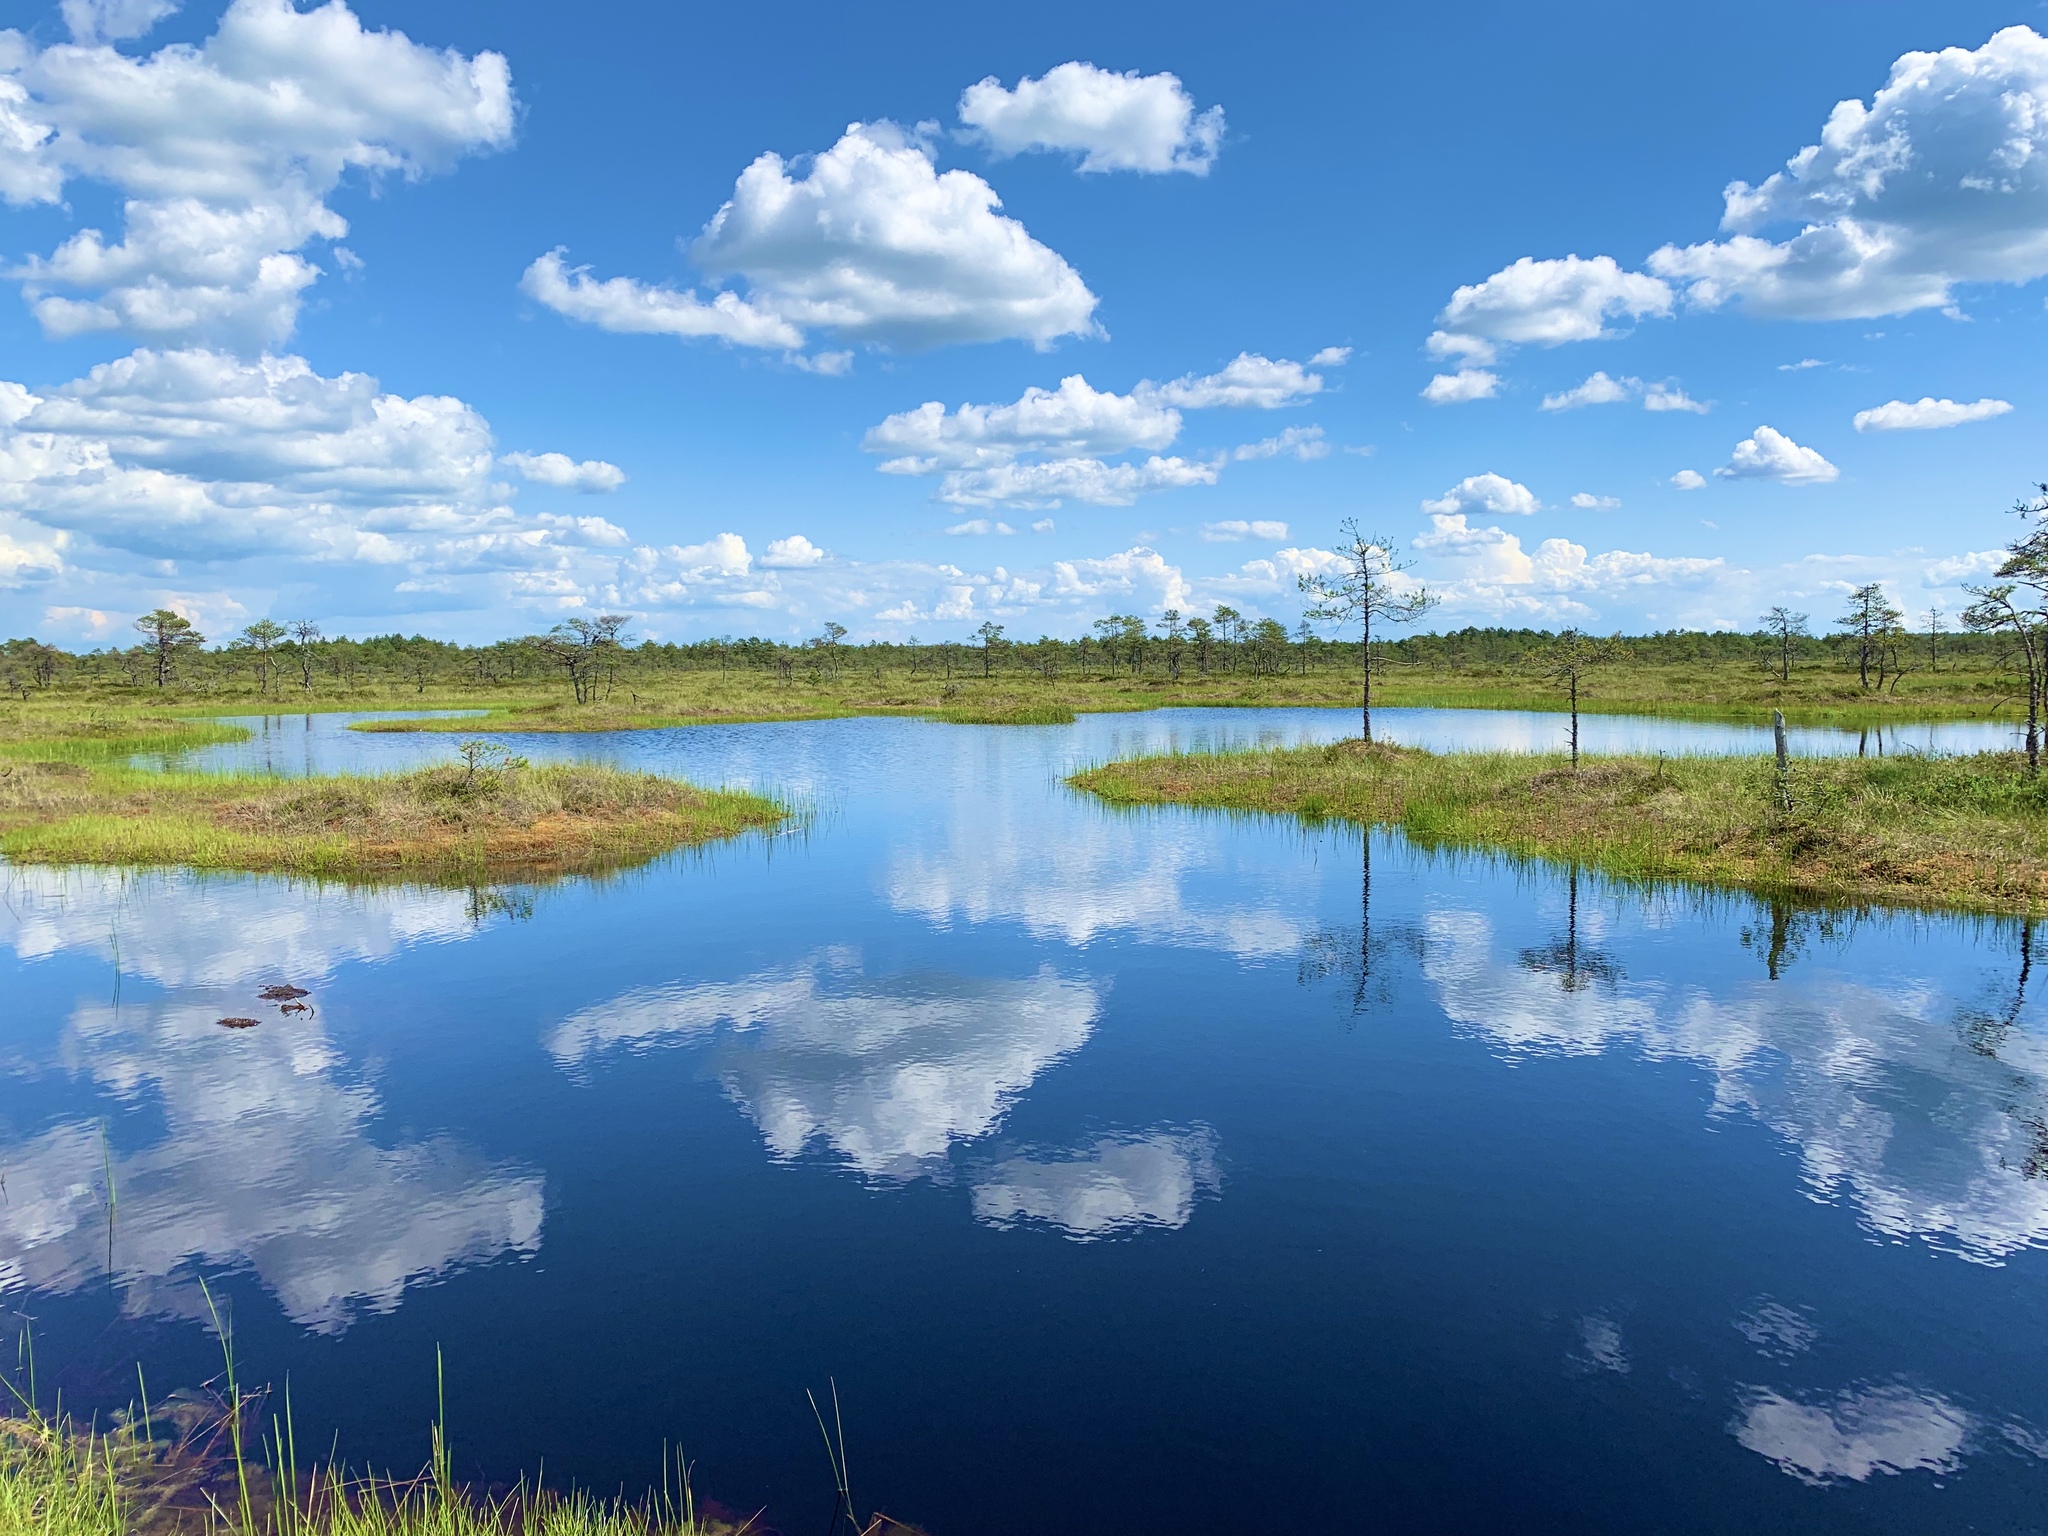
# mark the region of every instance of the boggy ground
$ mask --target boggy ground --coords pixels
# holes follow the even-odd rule
[[[485,718],[365,721],[355,729],[382,732],[583,732],[882,714],[911,715],[956,723],[1040,725],[1070,722],[1076,714],[1180,707],[1358,707],[1361,682],[1354,665],[1259,673],[1243,670],[1166,677],[1157,667],[1146,673],[1065,671],[1048,680],[1010,667],[989,677],[910,675],[905,669],[848,665],[837,678],[776,679],[764,672],[680,671],[624,681],[601,701],[579,704],[561,695],[491,690],[423,696],[392,695],[356,703],[358,709],[486,708]],[[1933,719],[2015,719],[2024,702],[2011,680],[1984,669],[1909,676],[1899,691],[1863,689],[1853,672],[1817,667],[1794,673],[1788,684],[1750,667],[1621,664],[1599,669],[1582,684],[1582,711],[1763,722],[1779,707],[1796,723],[1870,725]],[[1373,700],[1380,706],[1563,710],[1566,696],[1527,669],[1389,665],[1375,683]]]
[[[1122,664],[1059,662],[1044,676],[1010,653],[997,656],[984,677],[977,654],[959,651],[951,671],[929,657],[913,667],[901,649],[848,647],[835,665],[800,662],[785,677],[763,666],[665,665],[628,650],[597,702],[577,703],[561,680],[540,674],[495,681],[446,677],[413,683],[388,675],[344,683],[323,672],[258,687],[247,671],[223,676],[210,669],[160,689],[76,678],[0,700],[0,753],[12,738],[122,734],[144,720],[155,733],[209,716],[337,711],[486,710],[483,719],[365,722],[359,729],[464,733],[487,731],[585,732],[874,714],[912,715],[956,723],[1057,724],[1083,713],[1175,707],[1358,706],[1360,683],[1355,651],[1298,651],[1265,665],[1242,656],[1202,672],[1190,654],[1172,677],[1156,645],[1138,672]],[[1785,680],[1760,666],[1759,653],[1678,661],[1634,656],[1595,667],[1581,679],[1583,711],[1762,722],[1778,707],[1796,724],[1877,724],[1932,719],[2014,719],[2024,712],[2024,690],[2012,671],[1988,654],[1952,654],[1869,688],[1841,658],[1801,660]],[[1523,661],[1482,661],[1396,647],[1382,653],[1373,692],[1379,705],[1562,710],[1566,697],[1542,672],[1539,646]]]
[[[1793,762],[1783,793],[1769,759],[1588,757],[1575,770],[1564,757],[1497,753],[1449,754],[1352,741],[1290,750],[1145,757],[1116,762],[1075,774],[1070,782],[1117,805],[1174,804],[1345,820],[1397,827],[1423,846],[1466,847],[1569,862],[1634,882],[1687,879],[1827,902],[1932,905],[2032,915],[2048,912],[2048,778],[2031,778],[2017,753],[1956,758],[1804,759]]]
[[[292,779],[150,771],[77,762],[0,758],[0,852],[15,863],[179,866],[361,881],[399,880],[458,885],[592,873],[636,865],[672,849],[776,824],[788,814],[784,807],[751,793],[706,790],[674,779],[588,764],[467,768],[458,763],[381,777],[344,776]]]

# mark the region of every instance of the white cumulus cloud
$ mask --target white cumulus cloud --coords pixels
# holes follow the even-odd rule
[[[1518,616],[1549,622],[1583,622],[1594,613],[1589,603],[1627,598],[1641,590],[1677,585],[1696,586],[1716,578],[1722,571],[1721,560],[1620,551],[1590,554],[1586,547],[1562,538],[1545,539],[1533,552],[1524,549],[1519,537],[1496,526],[1472,527],[1466,513],[1434,511],[1431,529],[1412,540],[1416,551],[1450,562],[1452,578],[1431,584],[1450,608],[1499,617]]]
[[[1142,493],[1216,483],[1221,461],[1152,456],[1141,463],[1109,464],[1093,458],[1070,458],[949,473],[944,479],[937,499],[960,507],[1011,504],[1022,506],[1056,506],[1064,499],[1105,506],[1128,506]]]
[[[1582,383],[1569,390],[1544,396],[1539,408],[1545,411],[1566,411],[1593,405],[1625,402],[1640,385],[1640,381],[1632,379],[1616,380],[1602,371],[1596,371]]]
[[[1613,510],[1621,506],[1619,498],[1583,492],[1578,492],[1569,497],[1571,506],[1583,510]]]
[[[671,335],[684,338],[713,337],[743,346],[797,350],[805,343],[802,330],[788,321],[756,307],[730,292],[715,292],[709,300],[700,299],[694,291],[644,284],[625,277],[594,280],[587,267],[567,268],[560,248],[535,259],[523,274],[520,287],[527,296],[567,317],[618,333]]]
[[[491,51],[469,56],[417,45],[399,31],[367,31],[341,0],[302,13],[286,0],[232,0],[213,35],[198,46],[174,45],[137,59],[101,43],[38,48],[19,33],[0,33],[0,193],[13,203],[58,203],[74,177],[106,182],[121,196],[123,230],[112,244],[98,228],[82,228],[47,255],[29,257],[10,268],[46,332],[55,338],[111,330],[164,340],[210,339],[245,345],[275,342],[291,334],[304,293],[321,271],[302,251],[315,241],[339,241],[349,226],[326,202],[349,172],[416,179],[471,153],[510,144],[517,116],[506,60]],[[131,36],[163,10],[140,0],[103,0],[66,9],[79,36]]]
[[[500,461],[510,466],[528,481],[585,493],[610,492],[622,485],[627,478],[624,471],[614,464],[600,460],[575,461],[558,452],[535,454],[516,452],[502,456]]]
[[[1674,474],[1671,479],[1671,484],[1680,490],[1696,490],[1704,487],[1707,483],[1706,478],[1693,469],[1682,469]]]
[[[1181,414],[1146,391],[1125,395],[1095,390],[1077,373],[1062,380],[1056,391],[1030,386],[1016,402],[1005,405],[964,404],[950,413],[937,401],[889,417],[868,432],[862,446],[868,451],[898,456],[882,467],[896,473],[928,473],[940,468],[984,467],[1008,463],[1029,452],[1098,456],[1137,449],[1160,450],[1172,444],[1181,429]]]
[[[1645,410],[1655,412],[1686,412],[1706,414],[1710,407],[1688,396],[1675,380],[1649,384],[1634,376],[1613,377],[1597,370],[1581,384],[1567,391],[1545,395],[1539,409],[1552,412],[1571,410],[1592,405],[1619,403],[1640,397]]]
[[[1716,475],[1725,478],[1769,479],[1788,484],[1832,483],[1840,472],[1816,450],[1798,444],[1782,433],[1768,426],[1759,426],[1753,436],[1740,442],[1734,450],[1729,464],[1716,470]]]
[[[722,290],[702,300],[694,292],[565,270],[558,252],[527,269],[528,295],[570,317],[608,329],[719,337],[743,345],[795,349],[809,330],[828,330],[844,340],[907,348],[1019,338],[1043,349],[1062,336],[1100,334],[1092,315],[1098,301],[1070,265],[1006,215],[989,183],[965,170],[938,171],[928,144],[888,122],[851,124],[833,147],[813,157],[801,176],[778,153],[762,153],[738,178],[733,193],[688,249],[696,264],[714,281],[737,277],[747,286],[744,296]],[[838,353],[807,360],[819,372],[845,371]]]
[[[1080,172],[1138,171],[1206,174],[1220,147],[1225,125],[1220,105],[1197,113],[1193,99],[1174,74],[1117,73],[1076,61],[1058,65],[1040,78],[1021,78],[1014,89],[1005,89],[993,75],[966,89],[959,102],[959,121],[996,156],[1008,156],[1034,150],[1080,154]]]
[[[1682,412],[1708,415],[1711,406],[1690,397],[1675,382],[1647,386],[1644,393],[1643,404],[1645,409],[1654,412]]]
[[[2011,26],[1995,34],[1981,48],[1904,53],[1868,106],[1855,98],[1836,104],[1819,137],[1758,186],[1735,180],[1724,192],[1723,240],[1661,248],[1649,258],[1652,271],[1683,286],[1688,303],[1707,310],[1733,302],[1754,315],[1806,319],[1868,318],[1952,305],[1958,283],[2024,283],[2048,274],[2048,42],[2027,26]],[[1779,228],[1794,230],[1780,241],[1760,233]]]
[[[1614,323],[1670,314],[1673,296],[1667,284],[1654,277],[1624,270],[1609,256],[1582,259],[1575,255],[1543,261],[1525,256],[1477,284],[1459,287],[1438,318],[1438,329],[1429,340],[1430,352],[1439,357],[1459,356],[1480,364],[1492,361],[1499,345],[1531,344],[1551,346],[1617,334]]]
[[[1454,404],[1495,397],[1500,383],[1497,374],[1485,368],[1468,367],[1459,369],[1454,373],[1434,375],[1421,392],[1421,397],[1432,404]]]
[[[1307,365],[1286,359],[1271,360],[1257,353],[1243,352],[1215,373],[1204,375],[1189,374],[1163,384],[1141,383],[1136,392],[1169,405],[1188,409],[1233,408],[1275,409],[1300,403],[1322,391],[1325,382],[1311,367],[1342,365],[1350,349],[1323,349]]]
[[[0,530],[21,552],[0,561],[18,572],[49,568],[60,550],[67,562],[115,581],[149,563],[267,561],[323,573],[320,585],[412,582],[417,592],[453,576],[492,576],[539,593],[558,574],[627,542],[623,531],[601,518],[522,514],[498,500],[490,427],[470,405],[448,396],[394,396],[364,374],[318,375],[301,357],[267,356],[252,362],[212,350],[139,350],[35,395],[14,386],[0,392]]]
[[[1095,389],[1080,373],[1064,377],[1057,389],[1030,386],[1016,401],[1002,404],[963,404],[949,411],[939,400],[889,416],[867,433],[861,445],[866,452],[889,455],[878,467],[884,473],[915,476],[948,472],[938,499],[958,505],[1036,504],[1065,497],[1102,504],[1125,505],[1140,491],[1214,483],[1222,458],[1194,460],[1159,455],[1181,435],[1183,409],[1277,409],[1307,400],[1324,388],[1322,375],[1295,361],[1242,353],[1219,371],[1204,375],[1188,374],[1164,384],[1142,379],[1127,395]],[[1305,460],[1328,454],[1321,428],[1304,425],[1238,448],[1229,456],[1242,460],[1287,455]],[[1109,455],[1149,451],[1143,464],[1104,462]]]
[[[60,12],[75,42],[84,45],[130,39],[146,34],[157,22],[180,8],[179,0],[62,0]]]
[[[1891,401],[1882,406],[1858,411],[1853,418],[1854,429],[1860,432],[1941,429],[2008,414],[2014,407],[2007,401],[1987,397],[1970,404],[1924,396],[1919,402]]]
[[[1541,509],[1541,502],[1527,487],[1497,474],[1491,472],[1466,478],[1451,488],[1440,498],[1423,501],[1422,510],[1442,516],[1474,512],[1513,515],[1530,515]]]
[[[798,534],[772,540],[758,561],[763,567],[775,569],[798,569],[820,565],[827,557],[827,552],[815,545],[805,536]]]

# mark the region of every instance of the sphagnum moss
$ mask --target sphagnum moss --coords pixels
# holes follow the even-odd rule
[[[1186,805],[1247,812],[1278,812],[1398,827],[1424,846],[1460,846],[1576,863],[1624,879],[1698,881],[1833,902],[1879,902],[2032,914],[2048,912],[2048,780],[2030,777],[2017,753],[1952,758],[1804,759],[1792,763],[1787,810],[1770,760],[1712,757],[1586,758],[1575,772],[1563,757],[1499,753],[1442,753],[1355,742],[1288,750],[1144,757],[1107,764],[1072,776],[1074,785],[1120,805]]]

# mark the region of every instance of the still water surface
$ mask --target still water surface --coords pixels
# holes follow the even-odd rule
[[[830,1490],[804,1390],[839,1383],[858,1500],[947,1535],[1049,1530],[2039,1531],[2048,1486],[2048,1034],[2018,925],[1903,913],[1852,917],[1706,895],[1629,893],[1560,869],[1425,855],[1396,836],[1181,811],[1114,812],[1062,787],[1064,771],[1139,748],[1331,739],[1356,728],[1345,711],[1102,715],[1044,730],[860,720],[514,741],[529,756],[585,754],[781,791],[812,810],[799,833],[748,838],[614,879],[515,892],[343,891],[262,878],[0,869],[0,1301],[76,1408],[125,1404],[140,1359],[154,1395],[216,1371],[199,1276],[232,1305],[246,1375],[290,1387],[299,1425],[361,1465],[423,1461],[440,1346],[460,1469],[640,1488],[681,1440],[705,1488],[796,1533],[824,1528]],[[451,752],[447,737],[367,736],[314,716],[198,759],[280,769],[391,767]],[[1558,718],[1386,711],[1386,733],[1443,744],[1554,745]],[[1588,749],[1758,750],[1742,728],[1588,718]],[[1967,750],[1981,728],[1944,725],[1884,749]],[[287,1018],[255,995],[274,981],[310,988],[314,1013]],[[1855,734],[1811,733],[1802,750],[1858,750]]]

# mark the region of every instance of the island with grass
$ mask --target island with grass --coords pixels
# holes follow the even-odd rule
[[[1424,848],[1474,849],[1516,858],[1554,860],[1636,883],[1693,881],[1822,903],[1887,903],[2033,915],[2048,912],[2048,785],[2019,753],[1794,759],[1781,774],[1771,757],[1585,757],[1516,753],[1442,753],[1356,740],[1290,749],[1146,756],[1103,764],[1072,775],[1071,784],[1117,806],[1185,806],[1396,828]]]
[[[354,882],[402,881],[453,886],[529,881],[628,868],[673,850],[775,826],[791,814],[786,806],[749,792],[703,788],[669,777],[588,763],[533,765],[487,741],[462,741],[446,761],[399,774],[283,777],[135,765],[139,754],[166,754],[244,737],[235,725],[140,714],[93,713],[43,720],[39,730],[0,731],[0,853],[16,864],[86,864],[273,873]]]

